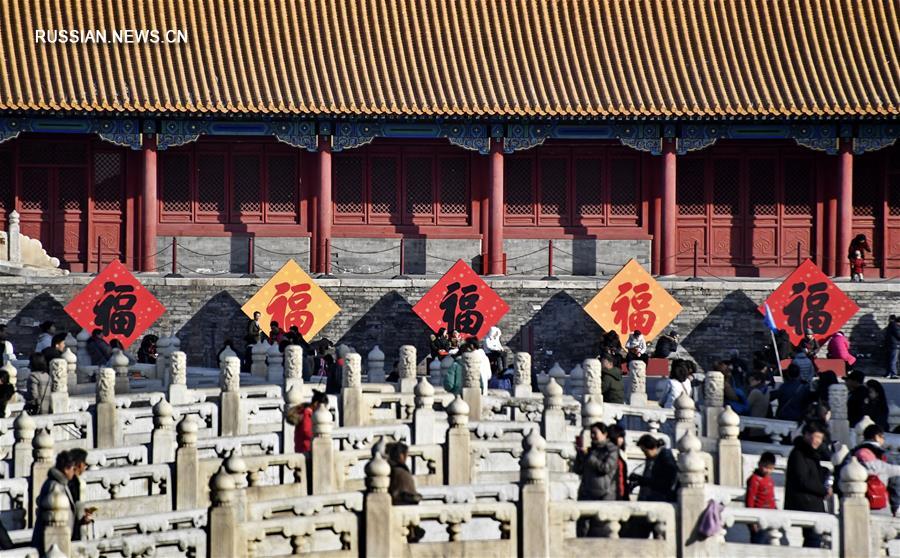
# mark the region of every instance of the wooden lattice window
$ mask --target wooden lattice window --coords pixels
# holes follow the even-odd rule
[[[83,169],[67,169],[59,172],[58,171],[57,206],[59,210],[73,212],[78,212],[83,211],[86,191],[85,187],[87,180]]]
[[[715,215],[734,216],[739,215],[740,187],[740,159],[714,159],[713,197],[714,201],[713,209]]]
[[[376,218],[382,221],[397,213],[398,177],[398,161],[396,157],[390,156],[379,156],[371,158],[370,173],[371,178],[370,191],[370,209],[371,217]]]
[[[123,157],[121,152],[96,151],[94,155],[94,173],[93,202],[95,210],[100,211],[118,213],[122,211],[123,191]]]
[[[365,185],[364,164],[364,158],[356,156],[335,157],[334,171],[334,201],[337,214],[363,215],[364,198],[363,193]]]
[[[637,160],[633,158],[611,158],[610,163],[610,215],[620,217],[632,217],[637,219],[639,206],[638,177]]]
[[[268,212],[272,214],[283,214],[294,215],[297,211],[297,172],[296,157],[292,155],[269,155],[267,162]]]
[[[807,158],[789,158],[784,160],[783,167],[784,216],[812,216],[812,196],[814,176],[814,170],[811,160]]]
[[[576,214],[584,220],[589,219],[593,220],[598,219],[602,221],[604,215],[603,204],[602,163],[600,159],[582,159],[575,159],[574,167],[576,195]]]
[[[567,202],[568,188],[568,159],[554,157],[541,159],[540,164],[540,179],[539,183],[540,197],[540,214],[543,223],[563,223],[567,221],[568,211]]]
[[[755,216],[777,216],[777,168],[775,159],[750,159],[748,163],[748,189],[750,204],[750,213]]]
[[[27,211],[43,212],[49,210],[50,170],[48,167],[22,167],[21,172],[20,203],[21,209]]]
[[[406,214],[416,216],[432,216],[434,209],[433,158],[429,157],[406,157],[405,162],[405,168]]]
[[[12,153],[5,151],[0,151],[0,219],[5,218],[8,212],[13,209],[14,192],[13,161]]]
[[[161,220],[172,222],[185,221],[231,223],[295,223],[299,221],[299,155],[282,146],[263,143],[232,143],[202,140],[194,144],[164,151],[160,155],[160,174],[162,209]]]
[[[468,217],[470,205],[468,183],[469,179],[467,159],[463,157],[439,158],[440,186],[439,190],[440,216]]]
[[[222,215],[225,211],[226,205],[225,198],[227,190],[226,179],[226,159],[223,153],[199,153],[197,157],[197,184],[198,214],[205,214]]]
[[[505,170],[505,180],[504,195],[507,220],[514,220],[518,223],[534,223],[534,186],[533,159],[524,157],[511,157],[506,161]]]
[[[232,157],[232,205],[233,211],[242,214],[261,214],[262,210],[261,181],[261,163],[259,154],[237,154]]]
[[[678,162],[677,179],[677,202],[680,215],[691,216],[701,216],[706,214],[706,196],[705,163],[704,158],[686,158]]]
[[[889,210],[890,216],[900,216],[900,173],[896,174],[888,175],[888,188]]]
[[[20,144],[19,159],[19,164],[60,165],[72,165],[83,166],[87,159],[87,143],[80,141],[25,141]]]
[[[861,164],[854,165],[853,190],[853,216],[858,217],[876,217],[879,212],[879,207],[882,202],[882,191],[883,187],[881,167],[876,160],[871,160]]]

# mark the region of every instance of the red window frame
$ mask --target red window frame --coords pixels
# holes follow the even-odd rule
[[[202,140],[160,152],[158,185],[159,193],[159,223],[164,224],[188,223],[207,224],[303,224],[302,183],[303,171],[300,151],[289,146],[271,142],[229,141],[217,138]],[[200,170],[199,159],[203,156],[223,156],[222,211],[205,211],[200,208]],[[279,158],[291,158],[294,162],[293,212],[274,211],[270,207],[270,161]],[[246,155],[256,156],[259,164],[257,171],[259,187],[257,194],[259,201],[258,209],[247,211],[235,206],[235,160]],[[166,209],[166,176],[173,157],[188,157],[190,211],[175,211]]]

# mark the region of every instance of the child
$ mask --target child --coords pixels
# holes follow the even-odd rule
[[[862,282],[863,280],[864,259],[860,250],[854,250],[854,256],[851,261],[852,271],[851,280],[855,282]]]
[[[776,509],[774,481],[771,476],[775,468],[775,455],[770,452],[764,452],[760,457],[757,467],[752,475],[747,479],[746,507],[755,508]],[[764,532],[755,524],[750,524],[751,544],[767,544]]]

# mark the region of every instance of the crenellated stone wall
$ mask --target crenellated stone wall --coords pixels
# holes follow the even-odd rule
[[[515,351],[524,350],[533,354],[535,372],[547,371],[557,359],[566,370],[596,353],[600,329],[581,309],[606,282],[601,278],[548,281],[508,278],[487,279],[510,306],[510,312],[499,322],[505,344]],[[428,330],[411,309],[437,278],[398,280],[354,277],[322,280],[318,282],[343,310],[320,333],[336,343],[346,343],[364,354],[377,344],[385,351],[385,369],[389,371],[397,357],[398,338],[417,347],[420,359],[427,353]],[[663,284],[685,308],[674,323],[686,351],[697,354],[701,365],[708,366],[714,358],[727,357],[730,348],[738,348],[746,359],[770,339],[756,308],[779,284],[770,281],[694,282],[662,280]],[[268,278],[264,275],[257,279],[223,278],[166,279],[157,275],[141,275],[141,280],[164,304],[168,311],[147,333],[177,333],[191,365],[212,365],[216,354],[226,336],[242,341],[247,322],[239,308]],[[17,352],[28,353],[33,346],[38,323],[50,318],[74,329],[75,325],[66,317],[63,308],[92,277],[78,275],[49,279],[0,278],[0,322],[9,322],[8,332]],[[844,328],[855,351],[873,355],[861,360],[864,368],[881,367],[884,359],[880,347],[888,315],[900,312],[900,284],[839,284],[862,309]]]

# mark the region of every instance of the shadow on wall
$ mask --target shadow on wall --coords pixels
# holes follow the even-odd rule
[[[731,292],[706,314],[705,318],[693,328],[690,334],[682,339],[681,344],[704,370],[710,369],[717,360],[728,358],[731,349],[737,349],[744,360],[751,362],[753,353],[771,342],[761,315],[757,310],[758,305],[741,290],[736,290]],[[736,340],[731,342],[722,342],[727,339]],[[678,329],[676,320],[674,327]],[[734,334],[740,330],[739,336]]]
[[[559,291],[541,305],[540,309],[509,339],[508,346],[514,351],[524,351],[532,353],[532,368],[537,373],[548,371],[557,360],[565,370],[569,370],[586,358],[596,357],[599,352],[599,340],[604,330],[584,311],[581,304],[564,291]]]
[[[859,355],[857,367],[868,373],[876,370],[880,375],[886,368],[887,355],[883,346],[885,330],[888,316],[883,316],[885,326],[879,325],[874,314],[869,312],[860,316],[850,331],[843,331],[849,337],[851,353]]]
[[[46,291],[32,298],[7,324],[7,334],[17,353],[30,355],[36,343],[39,332],[39,324],[49,320],[55,322],[57,332],[70,331],[75,336],[82,328],[65,312],[64,305]]]
[[[413,311],[410,302],[397,291],[391,291],[383,296],[376,302],[354,323],[346,331],[335,344],[343,343],[355,348],[362,358],[364,367],[368,352],[377,344],[385,355],[385,370],[389,373],[394,361],[398,358],[400,346],[408,344],[417,347],[417,358],[421,364],[429,353],[429,336],[432,332]],[[334,321],[321,331],[317,337],[337,338],[338,332],[332,329],[338,322]]]
[[[245,348],[244,338],[249,320],[241,310],[241,306],[228,291],[221,291],[206,302],[179,330],[176,334],[181,341],[181,350],[186,353],[189,366],[217,367],[216,356],[226,338],[235,340],[235,346],[242,352]]]

